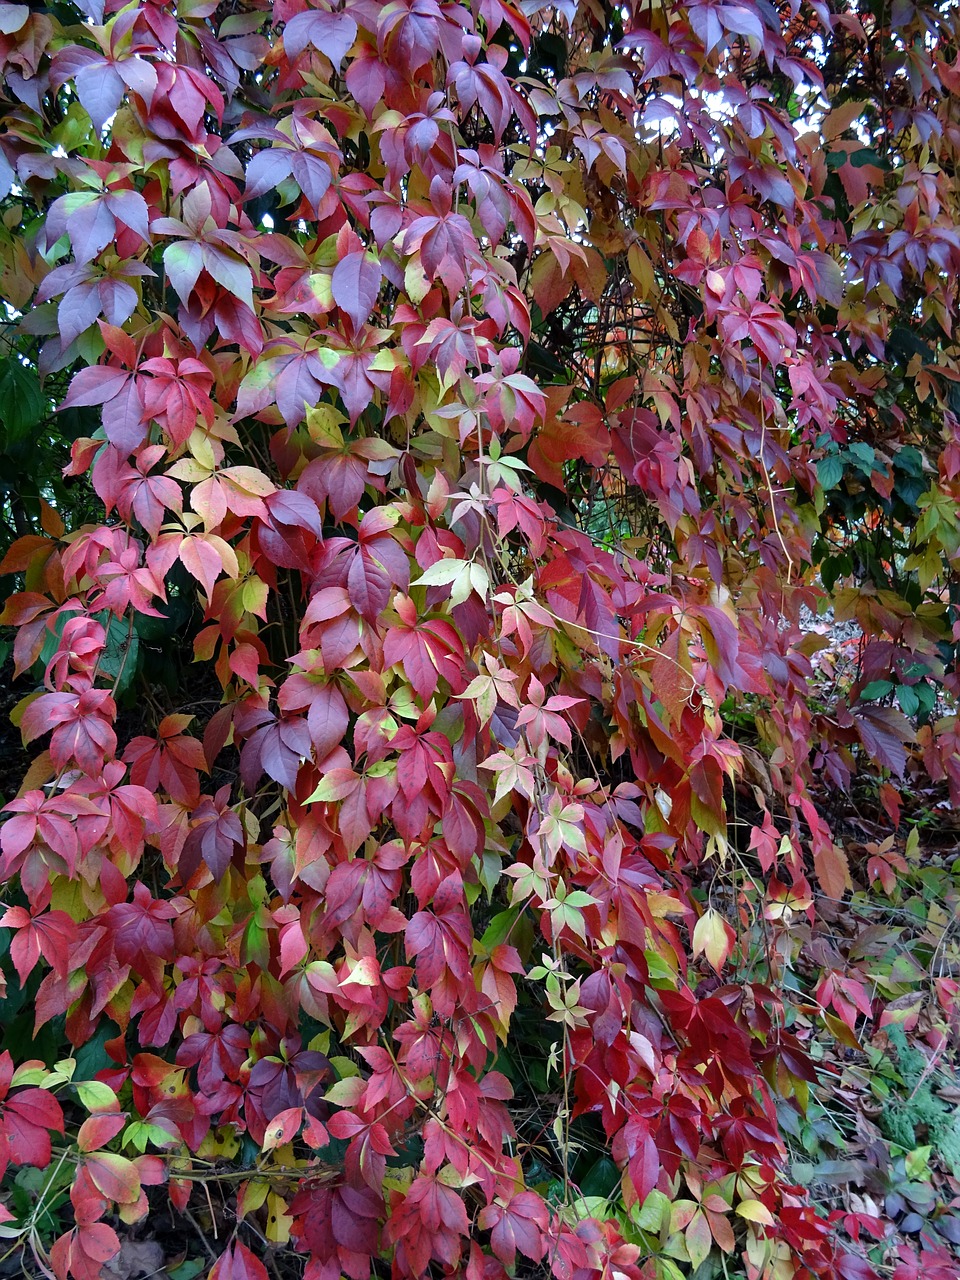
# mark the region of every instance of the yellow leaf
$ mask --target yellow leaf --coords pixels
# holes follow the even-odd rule
[[[655,892],[647,894],[647,906],[655,918],[663,918],[669,915],[683,914],[684,910],[683,904],[679,900],[668,895]]]
[[[253,1179],[242,1184],[237,1196],[237,1216],[241,1219],[249,1213],[254,1212],[262,1206],[266,1199],[269,1192],[269,1182],[265,1179]]]
[[[708,908],[697,922],[693,932],[693,952],[695,956],[703,953],[715,971],[719,973],[730,954],[735,939],[732,928],[714,908]]]
[[[274,1243],[285,1244],[289,1242],[293,1218],[288,1214],[286,1202],[276,1192],[270,1192],[267,1197],[267,1216],[266,1233],[268,1240]]]
[[[653,267],[647,254],[636,244],[632,244],[628,250],[628,264],[631,276],[638,286],[638,296],[643,299],[650,297],[654,290],[655,279]]]
[[[341,426],[347,419],[333,406],[325,403],[306,408],[306,424],[308,433],[313,443],[329,448],[342,449],[344,444]]]
[[[772,1214],[760,1200],[748,1199],[740,1202],[736,1209],[737,1214],[748,1221],[767,1226],[774,1226],[774,1220]]]
[[[827,1026],[838,1041],[845,1046],[862,1052],[863,1048],[853,1031],[839,1018],[832,1014],[824,1012],[822,1016]]]

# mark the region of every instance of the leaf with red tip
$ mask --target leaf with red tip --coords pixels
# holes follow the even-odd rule
[[[98,1151],[121,1132],[127,1122],[125,1114],[99,1114],[88,1117],[81,1126],[77,1136],[78,1149],[83,1153]]]
[[[118,1204],[134,1203],[139,1199],[141,1186],[139,1174],[136,1164],[122,1156],[106,1152],[98,1152],[87,1157],[84,1166],[97,1189],[105,1198]],[[107,1120],[120,1118],[105,1116],[90,1118]]]

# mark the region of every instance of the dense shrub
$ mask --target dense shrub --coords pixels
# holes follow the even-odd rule
[[[304,1257],[309,1280],[544,1272],[562,1279],[709,1276],[866,1278],[887,1247],[870,1206],[828,1215],[792,1180],[784,1145],[806,1115],[823,1033],[856,1054],[861,1030],[902,1022],[944,1049],[957,986],[940,970],[912,1006],[913,971],[833,944],[815,914],[872,885],[896,905],[919,846],[894,841],[905,798],[932,806],[960,795],[955,659],[960,436],[957,9],[945,4],[565,3],[188,0],[177,4],[0,5],[2,261],[7,310],[0,378],[10,636],[19,692],[13,720],[36,757],[7,788],[1,864],[8,944],[0,1080],[7,1237],[60,1279],[94,1280],[138,1223],[161,1224],[166,1199],[204,1234],[216,1280],[257,1280]],[[831,799],[855,791],[872,843],[852,866]],[[952,1265],[931,1236],[924,1277]],[[899,1277],[919,1265],[901,1243]]]

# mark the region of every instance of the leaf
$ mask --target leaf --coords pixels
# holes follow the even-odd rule
[[[267,1127],[261,1149],[265,1152],[287,1144],[295,1138],[300,1129],[304,1115],[302,1107],[293,1107],[281,1112],[271,1120]]]
[[[829,142],[837,138],[851,127],[857,120],[867,104],[861,100],[851,99],[839,106],[832,108],[825,118],[822,127],[825,140]]]
[[[284,32],[284,47],[289,58],[297,58],[309,44],[324,53],[337,69],[357,37],[357,24],[349,14],[332,12],[325,10],[313,10],[297,14],[287,22]]]
[[[50,1257],[56,1276],[72,1275],[80,1280],[99,1280],[103,1273],[104,1266],[120,1252],[120,1241],[114,1229],[105,1223],[93,1221],[74,1228],[58,1238],[50,1248]]]
[[[853,708],[854,722],[861,741],[868,754],[879,764],[898,776],[902,778],[906,763],[906,751],[903,744],[914,738],[914,730],[904,716],[893,708],[858,704]]]
[[[35,372],[18,360],[9,358],[0,360],[0,422],[6,447],[18,444],[37,426],[49,410]]]
[[[693,952],[694,956],[703,953],[713,968],[719,973],[729,957],[735,941],[735,936],[731,927],[714,908],[708,908],[696,923],[692,936]]]
[[[168,246],[164,251],[163,256],[164,269],[171,284],[176,291],[182,302],[187,303],[205,265],[203,248],[199,243],[191,241],[177,241]]]
[[[86,1109],[93,1113],[108,1112],[117,1112],[119,1104],[116,1094],[109,1086],[98,1080],[86,1080],[76,1082],[77,1092],[81,1102]]]
[[[827,896],[837,901],[841,900],[848,889],[852,887],[847,856],[840,847],[831,843],[815,844],[814,851],[814,865],[818,880],[823,891]]]
[[[695,1270],[705,1262],[712,1248],[713,1241],[709,1223],[704,1212],[700,1211],[695,1213],[685,1231],[684,1238],[691,1265]]]
[[[0,10],[0,34],[11,35],[21,30],[26,22],[30,15],[30,6],[13,4],[4,4]]]
[[[238,1241],[228,1246],[209,1272],[208,1280],[269,1280],[265,1265],[244,1245]]]
[[[95,1151],[104,1146],[121,1132],[126,1124],[126,1114],[101,1114],[90,1116],[80,1127],[77,1137],[78,1149],[83,1153]]]
[[[747,1221],[765,1226],[774,1226],[774,1218],[770,1211],[760,1200],[746,1199],[739,1202],[736,1207],[736,1213]]]
[[[106,1199],[121,1205],[136,1202],[140,1195],[141,1184],[137,1166],[131,1161],[122,1156],[106,1152],[86,1156],[84,1166],[94,1184]],[[123,1117],[113,1117],[114,1121]]]
[[[838,486],[844,474],[844,466],[843,461],[839,455],[833,454],[821,459],[817,465],[818,480],[822,488],[826,491],[832,490]]]
[[[381,279],[381,269],[379,263],[363,251],[356,251],[346,255],[337,265],[332,276],[333,297],[338,307],[350,317],[355,333],[368,320],[377,302]]]
[[[432,564],[422,573],[420,577],[412,582],[411,586],[437,586],[448,585],[456,581],[465,571],[469,571],[470,562],[456,559],[441,559]]]
[[[22,1088],[6,1099],[2,1125],[6,1148],[4,1155],[13,1164],[29,1164],[45,1169],[51,1160],[50,1130],[62,1134],[64,1130],[63,1113],[57,1100],[41,1088]]]
[[[126,371],[102,365],[81,369],[72,379],[69,391],[61,408],[98,405],[106,403],[116,398],[130,381],[130,376]]]
[[[886,696],[893,691],[894,687],[893,683],[888,680],[877,680],[867,683],[860,691],[860,700],[865,702],[874,701]]]
[[[261,149],[252,158],[246,168],[244,200],[254,200],[275,189],[292,173],[293,157],[290,150],[277,147]]]
[[[491,1246],[495,1255],[507,1266],[512,1268],[515,1264],[517,1251],[534,1262],[539,1262],[545,1255],[547,1248],[546,1234],[549,1223],[549,1216],[543,1200],[533,1192],[525,1191],[517,1194],[506,1204],[499,1202],[485,1208],[480,1212],[479,1223],[482,1228],[491,1230]]]

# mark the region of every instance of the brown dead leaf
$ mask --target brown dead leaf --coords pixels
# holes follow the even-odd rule
[[[155,1241],[137,1241],[126,1239],[122,1241],[119,1253],[104,1266],[102,1273],[104,1280],[134,1280],[138,1277],[152,1276],[162,1269],[165,1263],[165,1255],[162,1246]]]

